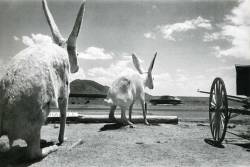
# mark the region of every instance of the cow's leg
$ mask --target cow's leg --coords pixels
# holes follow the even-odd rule
[[[27,159],[30,160],[37,160],[43,158],[49,154],[55,151],[57,151],[58,147],[59,146],[55,145],[43,148],[44,149],[41,149],[40,142],[41,126],[43,125],[40,125],[40,127],[33,129],[30,135],[26,140],[27,146]]]
[[[110,109],[109,115],[109,119],[112,121],[116,122],[117,121],[114,115],[114,113],[116,109],[117,106],[116,105],[112,105]]]
[[[129,106],[129,121],[132,122],[132,115],[133,103]]]
[[[147,116],[147,112],[145,108],[145,100],[143,99],[141,99],[141,105],[143,112],[144,123],[147,125],[149,125],[149,124],[146,117]]]
[[[148,110],[146,109],[148,109],[147,104],[147,102],[145,102],[145,110],[146,116],[148,114]]]
[[[27,141],[27,158],[31,160],[39,159],[43,157],[42,150],[40,147],[40,135],[41,127],[38,129],[34,130],[27,140],[26,143]]]
[[[124,124],[129,125],[133,125],[133,123],[128,120],[126,116],[126,107],[121,107],[121,119]]]
[[[66,98],[59,98],[58,101],[60,112],[60,128],[58,140],[59,140],[59,144],[62,144],[64,140],[65,125],[66,123],[66,114],[68,107],[68,98],[64,97]]]

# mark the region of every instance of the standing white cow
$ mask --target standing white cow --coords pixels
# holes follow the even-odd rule
[[[45,121],[50,111],[50,106],[52,105],[59,106],[61,118],[60,120],[59,143],[64,142],[64,134],[66,118],[66,113],[68,105],[69,87],[69,75],[78,71],[76,41],[81,25],[84,9],[84,0],[80,8],[72,31],[67,41],[62,37],[48,8],[46,0],[43,0],[42,3],[44,11],[52,33],[54,42],[45,43],[45,42],[35,44],[25,49],[13,57],[7,71],[0,82],[0,136],[7,135],[11,146],[15,139],[22,139],[26,141],[27,145],[27,159],[39,159],[56,150],[57,146],[53,146],[42,149],[40,147],[40,136],[41,128]],[[67,50],[63,48],[67,46]]]
[[[145,98],[145,87],[148,87],[149,89],[153,89],[153,82],[152,71],[157,53],[155,53],[155,54],[147,72],[143,72],[145,71],[141,67],[139,59],[137,58],[135,54],[132,54],[133,62],[135,67],[139,73],[140,74],[135,74],[121,77],[115,80],[109,90],[107,97],[106,102],[111,105],[111,107],[109,115],[109,119],[115,121],[114,113],[117,106],[117,105],[120,106],[121,110],[121,118],[123,123],[128,125],[132,125],[131,119],[133,104],[134,104],[136,100],[140,100],[141,106],[143,110],[144,123],[148,125],[149,124],[146,118],[147,111],[146,110],[145,105],[146,107]],[[126,109],[128,109],[129,107],[129,121],[127,120],[126,115]]]

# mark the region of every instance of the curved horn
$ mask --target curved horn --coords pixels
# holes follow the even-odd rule
[[[43,10],[45,14],[47,21],[51,30],[54,42],[60,46],[61,46],[65,43],[65,39],[62,36],[57,26],[49,9],[47,4],[46,0],[43,0],[42,2]]]
[[[73,29],[68,39],[67,44],[68,46],[76,48],[76,40],[78,36],[80,29],[82,21],[84,11],[85,1],[85,0],[83,1],[78,13]]]
[[[157,56],[157,52],[156,52],[152,61],[149,67],[148,72],[151,72],[153,68],[156,56]]]
[[[143,74],[144,71],[142,67],[141,68],[141,64],[139,60],[133,52],[132,57],[133,63],[135,67],[140,74]]]
[[[69,59],[71,66],[71,72],[73,73],[77,71],[78,71],[77,58],[76,41],[77,38],[79,33],[82,21],[84,11],[85,1],[86,0],[83,0],[82,4],[79,10],[75,23],[72,31],[67,41],[67,50],[69,55]]]

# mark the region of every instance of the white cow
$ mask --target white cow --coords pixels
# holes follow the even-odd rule
[[[152,71],[157,53],[155,53],[154,57],[149,67],[147,72],[146,72],[142,69],[139,61],[135,54],[132,54],[133,62],[135,67],[139,73],[140,74],[135,74],[121,77],[115,80],[109,90],[107,97],[106,102],[111,105],[111,107],[109,115],[109,119],[115,121],[114,113],[117,106],[117,105],[120,106],[121,110],[121,118],[123,123],[132,126],[133,124],[131,121],[132,109],[134,104],[136,100],[140,100],[141,105],[143,112],[144,122],[147,126],[149,124],[146,118],[147,110],[146,112],[145,105],[146,107],[145,98],[145,87],[148,87],[149,89],[153,89],[153,82]],[[126,109],[128,109],[129,107],[129,120],[127,120],[126,115]]]
[[[54,42],[46,43],[45,42],[33,45],[25,49],[12,58],[11,62],[8,67],[6,72],[0,82],[0,137],[3,135],[7,135],[11,146],[15,139],[22,139],[26,141],[27,145],[27,159],[40,159],[53,151],[57,150],[57,146],[53,146],[42,149],[40,147],[40,136],[41,128],[45,121],[50,111],[50,106],[54,105],[59,107],[61,118],[60,120],[59,143],[64,142],[64,134],[66,118],[66,113],[68,105],[69,87],[69,75],[78,71],[76,41],[81,25],[84,9],[85,2],[82,3],[77,16],[74,27],[67,41],[62,37],[48,8],[46,0],[43,0],[42,3],[44,11],[52,33]]]

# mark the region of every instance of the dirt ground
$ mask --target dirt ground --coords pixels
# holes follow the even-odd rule
[[[220,166],[235,167],[250,166],[250,142],[234,135],[227,133],[225,141],[222,146],[211,146],[209,138],[211,137],[209,127],[205,124],[185,122],[181,122],[177,125],[167,124],[163,124],[147,126],[142,124],[136,124],[136,128],[121,127],[116,124],[67,124],[65,137],[67,138],[63,145],[59,147],[58,151],[52,153],[45,158],[37,162],[27,163],[20,161],[25,151],[25,143],[17,142],[15,147],[12,149],[0,154],[0,166],[22,166],[45,167],[51,166],[56,167],[65,166],[69,167],[82,166],[104,166],[113,167],[124,166],[128,167],[149,166],[159,167],[160,166],[176,167],[180,166],[205,167],[209,166],[213,167]],[[42,132],[42,139],[46,140],[48,145],[50,141],[57,141],[59,128],[58,124],[50,124],[43,127]],[[239,133],[249,131],[247,126],[237,125],[230,130]],[[0,141],[2,149],[6,143],[6,138],[2,137]]]

